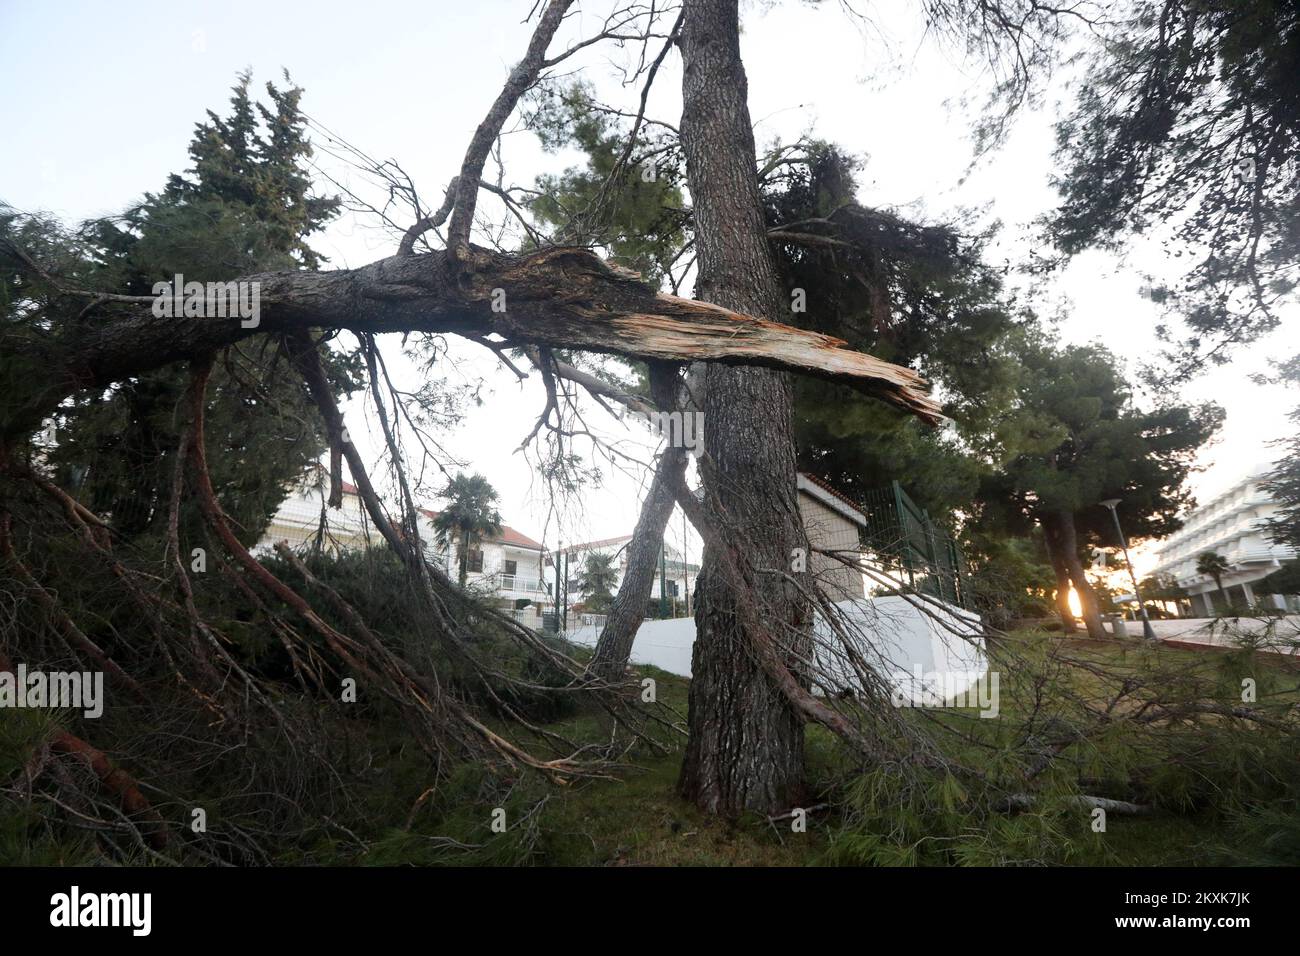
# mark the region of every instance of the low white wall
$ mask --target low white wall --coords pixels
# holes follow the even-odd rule
[[[642,624],[635,638],[631,658],[634,664],[654,666],[673,674],[690,677],[691,652],[695,634],[695,624],[692,618],[647,621]],[[573,642],[583,646],[595,647],[601,628],[596,625],[585,625],[567,632],[566,636]]]
[[[922,688],[912,677],[917,669],[927,674],[966,675],[971,682],[988,669],[977,614],[927,601],[927,614],[905,598],[893,596],[841,602],[837,605],[849,624],[848,635],[861,655],[886,681],[910,697],[920,694]],[[638,631],[632,650],[632,663],[654,665],[670,673],[689,678],[695,630],[694,618],[645,621]],[[832,675],[843,688],[855,684],[851,669],[839,663],[828,649],[818,653],[822,669]],[[578,644],[594,648],[601,628],[593,624],[567,631],[567,637]],[[819,622],[816,633],[827,648],[838,648],[842,642],[824,623]]]

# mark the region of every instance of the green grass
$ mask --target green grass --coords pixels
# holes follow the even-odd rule
[[[834,812],[809,816],[807,833],[793,833],[788,822],[773,823],[754,818],[731,822],[707,816],[677,796],[676,785],[682,755],[680,738],[674,751],[663,756],[642,749],[631,757],[635,767],[618,779],[589,781],[558,788],[526,774],[517,781],[506,803],[508,831],[494,834],[488,824],[499,797],[477,793],[481,780],[471,772],[457,778],[408,832],[391,832],[354,862],[377,864],[410,863],[498,863],[542,865],[761,866],[800,866],[845,861],[839,850],[846,822]],[[1146,817],[1109,816],[1105,833],[1094,833],[1082,813],[1009,821],[1005,832],[981,836],[985,843],[1048,838],[1062,842],[1055,860],[1074,865],[1195,865],[1211,862],[1203,848],[1221,838],[1222,821],[1213,813],[1188,808],[1181,812],[1158,809]],[[1071,647],[1071,652],[1127,674],[1150,664],[1145,657],[1154,654],[1198,674],[1208,675],[1225,663],[1193,651],[1116,645]],[[838,743],[821,728],[811,727],[807,739],[808,766],[814,785],[826,785],[845,765]],[[585,714],[551,724],[551,729],[577,741],[602,739],[608,733],[602,716]],[[645,667],[642,674],[655,678],[660,699],[684,714],[689,681]],[[448,835],[475,849],[447,851],[433,841]],[[1013,713],[1026,702],[1008,698],[1004,690],[1003,712]],[[523,814],[544,797],[546,802],[535,815],[520,823]],[[977,730],[993,732],[998,721],[974,721]],[[1084,674],[1076,680],[1098,682],[1092,691],[1104,692],[1100,679]],[[983,862],[978,851],[969,862]],[[905,853],[898,862],[912,862]],[[1041,824],[1044,834],[1033,832]]]
[[[802,866],[814,861],[826,850],[826,829],[815,815],[809,818],[807,833],[794,834],[788,822],[773,824],[755,817],[728,822],[709,816],[675,794],[684,740],[661,732],[660,739],[676,745],[665,755],[644,747],[633,752],[618,779],[594,779],[557,787],[530,773],[510,782],[510,794],[502,803],[499,793],[482,793],[483,777],[472,768],[464,768],[418,815],[410,830],[389,829],[381,834],[369,851],[347,861],[367,865],[487,864],[584,866],[625,865],[678,866]],[[376,819],[401,820],[419,794],[421,771],[416,758],[391,768],[401,776],[403,799],[386,799],[381,791],[393,794],[392,788],[376,788],[372,796],[388,806],[371,808]],[[577,742],[608,739],[607,723],[601,715],[582,714],[551,724],[546,728]],[[655,679],[658,699],[681,713],[686,712],[688,680],[648,667],[640,672]],[[499,805],[506,810],[506,833],[492,832],[492,813]],[[525,814],[544,798],[540,811],[525,819]],[[446,845],[447,836],[472,849]]]
[[[1047,861],[1072,865],[1197,865],[1235,860],[1223,850],[1242,832],[1257,845],[1282,837],[1287,854],[1300,834],[1287,830],[1288,803],[1268,803],[1263,814],[1234,816],[1204,797],[1221,783],[1196,770],[1193,781],[1169,776],[1170,768],[1152,767],[1155,783],[1187,799],[1172,799],[1145,817],[1109,816],[1105,833],[1092,832],[1085,813],[1046,806],[1031,813],[978,815],[957,795],[951,834],[939,833],[932,819],[888,801],[855,815],[841,797],[859,780],[838,741],[819,726],[808,729],[806,753],[813,790],[836,794],[837,810],[809,815],[807,833],[793,833],[789,821],[771,823],[757,816],[729,822],[703,813],[676,795],[684,738],[659,731],[672,748],[664,754],[643,746],[631,752],[616,779],[595,779],[558,786],[529,771],[501,780],[470,764],[454,769],[434,791],[427,757],[391,726],[369,730],[376,761],[354,780],[357,803],[345,817],[321,821],[278,849],[275,862],[335,865],[766,866],[880,863],[912,864]],[[1231,659],[1178,649],[1070,644],[1070,653],[1101,663],[1122,676],[1159,664],[1233,688],[1240,674],[1261,671],[1247,656]],[[34,847],[22,832],[32,833],[33,820],[11,818],[0,829],[0,857],[36,863],[93,857],[93,848],[81,834]],[[546,727],[578,743],[608,741],[608,717],[585,710]],[[37,730],[33,716],[10,713],[0,724],[0,751],[23,752]],[[686,713],[689,681],[652,668],[641,668],[642,675],[656,679],[658,699],[680,714]],[[1260,672],[1261,693],[1295,696],[1295,675]],[[1012,716],[1029,706],[1011,679],[1002,688],[1002,712]],[[1106,679],[1080,672],[1072,678],[1080,690],[1101,696],[1109,690]],[[973,764],[988,758],[984,748],[954,742],[952,754]],[[1003,721],[969,720],[974,736],[1005,733]],[[1230,780],[1235,770],[1216,751],[1214,772]],[[505,809],[506,832],[492,831],[493,811]],[[1133,743],[1125,738],[1100,745],[1126,754]],[[1038,634],[1036,649],[1046,653],[1057,639]],[[1086,769],[1089,755],[1080,751],[1071,766]],[[19,766],[0,760],[9,780]],[[519,731],[502,724],[496,727],[517,740]]]

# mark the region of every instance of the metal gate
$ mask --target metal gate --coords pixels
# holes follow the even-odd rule
[[[967,597],[963,579],[965,562],[957,543],[932,520],[926,511],[915,504],[896,480],[888,487],[869,491],[859,506],[865,517],[864,544],[888,570],[914,590],[926,593],[952,604],[965,607]]]

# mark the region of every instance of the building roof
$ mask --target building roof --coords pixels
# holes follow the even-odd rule
[[[495,536],[488,536],[485,540],[531,550],[544,551],[544,545],[510,526],[502,525],[500,533]],[[343,494],[359,496],[359,489],[353,483],[343,480],[341,484]],[[420,512],[431,520],[437,516],[439,512],[423,508],[419,508]],[[323,474],[326,470],[318,461],[315,465],[316,470]]]
[[[798,489],[819,500],[841,514],[858,524],[865,524],[866,519],[861,510],[861,506],[820,478],[805,472],[799,472],[797,478]]]
[[[497,543],[541,552],[545,550],[544,545],[511,527],[503,524],[498,534],[483,537],[485,541]],[[439,512],[424,508],[419,508],[420,513],[432,520],[438,516]]]
[[[629,542],[633,536],[629,534],[616,537],[574,544],[569,546],[564,549],[565,553],[571,554],[583,551],[594,550],[602,547]]]
[[[866,520],[858,504],[823,480],[805,472],[800,472],[798,476],[798,488],[859,524],[864,524]],[[622,545],[632,540],[632,534],[574,544],[564,548],[565,554],[573,554],[614,545]],[[698,566],[687,564],[686,570],[698,570]],[[681,562],[677,561],[677,567],[681,569]],[[669,560],[668,565],[673,566],[674,562]]]
[[[499,536],[493,539],[505,544],[537,551],[545,551],[543,544],[534,540],[509,526],[503,525]]]

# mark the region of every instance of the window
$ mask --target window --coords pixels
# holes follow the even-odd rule
[[[482,572],[483,568],[483,554],[481,549],[476,549],[470,548],[467,554],[467,569],[472,572]]]
[[[504,560],[504,573],[512,576],[517,574],[517,562],[513,560]]]

